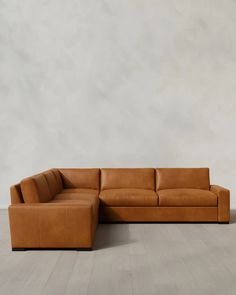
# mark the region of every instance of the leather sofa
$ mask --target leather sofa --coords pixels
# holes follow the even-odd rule
[[[52,169],[24,179],[19,183],[10,187],[11,203],[9,207],[9,215],[12,249],[17,250],[40,248],[69,248],[92,249],[95,232],[99,221],[104,222],[211,222],[228,223],[230,219],[230,193],[228,189],[215,185],[210,185],[209,168],[106,168],[100,169],[66,168],[64,169]]]

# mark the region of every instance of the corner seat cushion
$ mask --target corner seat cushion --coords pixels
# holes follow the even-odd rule
[[[138,207],[142,207],[157,206],[158,202],[158,198],[157,194],[153,191],[152,190],[138,189],[110,189],[101,191],[99,196],[101,203],[102,206],[109,206],[126,207],[133,206]]]
[[[53,200],[55,202],[71,202],[76,201],[91,202],[96,209],[99,205],[99,199],[98,194],[99,196],[99,192],[98,190],[90,189],[80,189],[76,188],[74,189],[65,189],[59,194],[57,194]]]
[[[83,192],[75,193],[76,192],[70,193],[61,193],[56,195],[50,202],[51,203],[71,204],[82,205],[91,205],[93,208],[94,215],[95,217],[98,213],[99,201],[98,195],[98,191],[94,190],[91,190],[90,195],[89,193],[85,193],[84,194],[83,189],[80,190]]]
[[[77,189],[77,191],[75,192],[64,192],[68,190],[63,190],[62,193],[57,194],[53,199],[52,202],[59,202],[76,201],[85,201],[93,203],[95,203],[99,202],[98,193],[98,191],[97,190],[89,189]]]
[[[217,196],[213,193],[211,191],[198,189],[167,189],[165,190],[161,190],[157,192],[157,193],[159,197],[159,206],[162,207],[216,207],[217,205]]]
[[[52,202],[54,202],[63,201],[61,202],[84,200],[92,203],[100,199],[94,195],[82,195],[76,194],[72,193],[74,194],[59,194],[57,195],[53,198]]]
[[[72,194],[74,193],[82,195],[80,194],[86,194],[86,195],[88,194],[98,196],[99,192],[99,191],[94,189],[74,188],[65,188],[67,189],[63,189],[60,193],[62,194],[67,193]]]

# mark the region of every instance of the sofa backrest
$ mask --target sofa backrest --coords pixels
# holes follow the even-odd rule
[[[157,169],[156,170],[156,190],[168,189],[181,188],[185,188],[202,189],[209,190],[210,186],[209,173],[209,168],[159,168]]]
[[[23,179],[20,184],[23,197],[25,203],[32,203],[47,202],[51,200],[53,196],[52,195],[49,188],[46,178],[43,173],[35,175],[34,176]]]
[[[63,190],[63,185],[61,175],[58,169],[54,168],[50,170],[54,173],[54,174],[56,178],[58,186],[61,192],[62,188]]]
[[[101,169],[101,190],[109,189],[124,188],[133,188],[146,189],[155,190],[155,170],[151,168],[105,168]]]
[[[44,177],[45,176],[49,189],[51,196],[55,196],[57,194],[61,192],[62,188],[62,182],[61,177],[59,182],[59,179],[55,176],[57,175],[57,171],[56,169],[53,169],[43,172]],[[60,178],[60,175],[59,176]]]
[[[20,184],[18,183],[19,184],[12,185],[10,188],[11,204],[15,204],[24,203],[23,195],[22,194]]]
[[[99,190],[100,174],[100,169],[92,168],[61,168],[57,170],[59,170],[62,180],[64,188],[82,188],[95,189]]]

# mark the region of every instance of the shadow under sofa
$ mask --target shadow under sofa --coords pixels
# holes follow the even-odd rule
[[[11,204],[8,209],[11,235],[12,250],[39,249],[92,249],[94,237],[99,220],[103,222],[211,222],[228,223],[230,219],[230,191],[217,185],[210,185],[209,168],[105,168],[101,169],[93,168],[63,168],[59,169],[52,169],[24,179],[19,183],[10,187],[11,197]]]

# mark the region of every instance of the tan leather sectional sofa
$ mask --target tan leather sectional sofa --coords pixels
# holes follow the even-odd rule
[[[99,221],[104,222],[211,222],[228,223],[230,219],[230,193],[227,189],[214,185],[210,185],[209,168],[138,168],[70,169],[52,169],[24,179],[18,184],[14,185],[10,188],[11,196],[11,204],[9,208],[9,214],[12,248],[14,250],[20,250],[36,248],[65,248],[92,249],[94,236]]]

